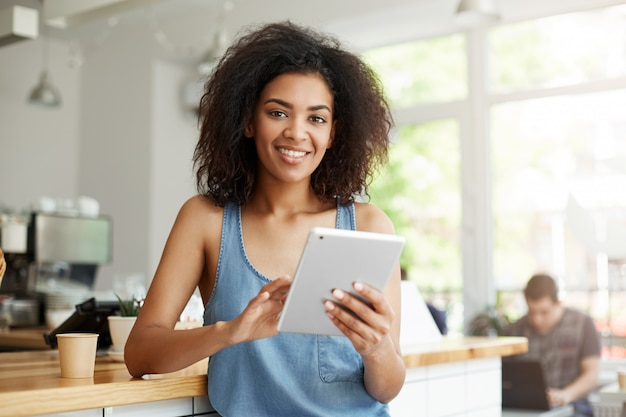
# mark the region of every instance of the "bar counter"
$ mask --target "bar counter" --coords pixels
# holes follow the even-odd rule
[[[206,361],[203,361],[184,370],[170,374],[149,376],[145,379],[133,378],[128,372],[124,363],[115,361],[105,354],[97,356],[93,379],[69,379],[60,377],[60,368],[57,350],[0,353],[0,416],[20,417],[87,409],[103,408],[138,403],[184,398],[190,398],[207,395]]]
[[[36,351],[0,353],[0,416],[22,417],[89,409],[101,409],[102,415],[117,416],[112,407],[177,399],[190,399],[207,396],[206,360],[180,371],[169,374],[148,376],[141,379],[131,377],[123,363],[115,361],[106,354],[97,356],[94,378],[86,380],[61,379],[57,350],[40,350]],[[462,338],[444,338],[441,342],[405,347],[404,358],[407,368],[426,368],[443,364],[493,358],[499,361],[500,357],[523,353],[527,350],[526,338],[486,338],[466,337]]]

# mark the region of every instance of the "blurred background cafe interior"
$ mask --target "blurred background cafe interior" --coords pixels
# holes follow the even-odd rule
[[[179,206],[195,192],[191,158],[198,132],[197,107],[204,80],[228,43],[249,24],[287,19],[330,32],[367,59],[380,77],[395,116],[390,164],[373,180],[370,200],[384,209],[407,241],[400,263],[425,300],[446,313],[448,335],[497,335],[502,326],[526,313],[522,289],[533,272],[548,271],[557,278],[565,304],[591,314],[601,335],[603,370],[626,363],[626,1],[605,0],[494,0],[493,14],[458,16],[458,0],[320,0],[316,2],[264,0],[42,0],[0,0],[0,248],[4,248],[9,266],[1,290],[5,329],[56,324],[64,319],[51,314],[56,303],[76,303],[94,295],[109,300],[114,292],[139,293],[147,288]],[[58,248],[59,239],[80,243],[85,251],[68,255]],[[202,306],[193,305],[186,319],[201,317]]]

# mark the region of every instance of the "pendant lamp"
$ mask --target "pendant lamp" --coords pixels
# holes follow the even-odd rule
[[[228,39],[227,34],[223,31],[217,31],[215,35],[213,44],[211,48],[206,54],[200,63],[198,64],[197,69],[201,75],[206,76],[210,74],[221,58],[224,54],[227,48],[228,44]]]
[[[42,69],[38,83],[32,90],[28,99],[29,104],[42,107],[59,107],[61,104],[61,96],[59,92],[52,84],[49,77],[47,68],[48,66],[48,38],[43,39]]]
[[[228,0],[223,0],[220,10],[216,18],[216,30],[214,36],[213,43],[210,48],[197,66],[198,73],[203,76],[207,76],[211,74],[213,70],[217,65],[222,57],[225,53],[228,47],[228,36],[224,28],[224,22],[227,14],[233,9],[234,5],[232,1]]]
[[[456,14],[456,20],[461,26],[468,27],[475,27],[496,22],[501,18],[496,4],[497,0],[460,0]]]

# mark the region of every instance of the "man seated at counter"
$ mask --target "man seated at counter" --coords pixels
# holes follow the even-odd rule
[[[548,274],[535,274],[528,282],[524,292],[528,310],[525,316],[505,328],[504,335],[511,336],[522,336],[528,338],[528,353],[514,357],[521,360],[537,360],[541,362],[548,387],[547,395],[549,403],[554,406],[574,405],[575,417],[593,417],[593,411],[587,397],[590,391],[596,388],[598,380],[600,353],[600,342],[598,333],[591,318],[586,314],[563,306],[558,296],[558,290],[555,280]]]

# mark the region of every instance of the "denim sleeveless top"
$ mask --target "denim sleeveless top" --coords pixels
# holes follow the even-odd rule
[[[281,417],[331,417],[335,416],[348,417],[389,416],[388,407],[369,396],[364,385],[364,372],[362,359],[348,339],[342,336],[323,336],[281,333],[270,338],[237,344],[223,349],[211,356],[208,371],[208,389],[210,401],[217,412],[224,417]],[[219,259],[214,290],[205,308],[204,325],[231,320],[238,316],[262,287],[270,281],[253,266],[247,256],[243,242],[240,206],[230,203],[225,206]],[[354,205],[342,206],[338,204],[336,228],[356,229]]]

